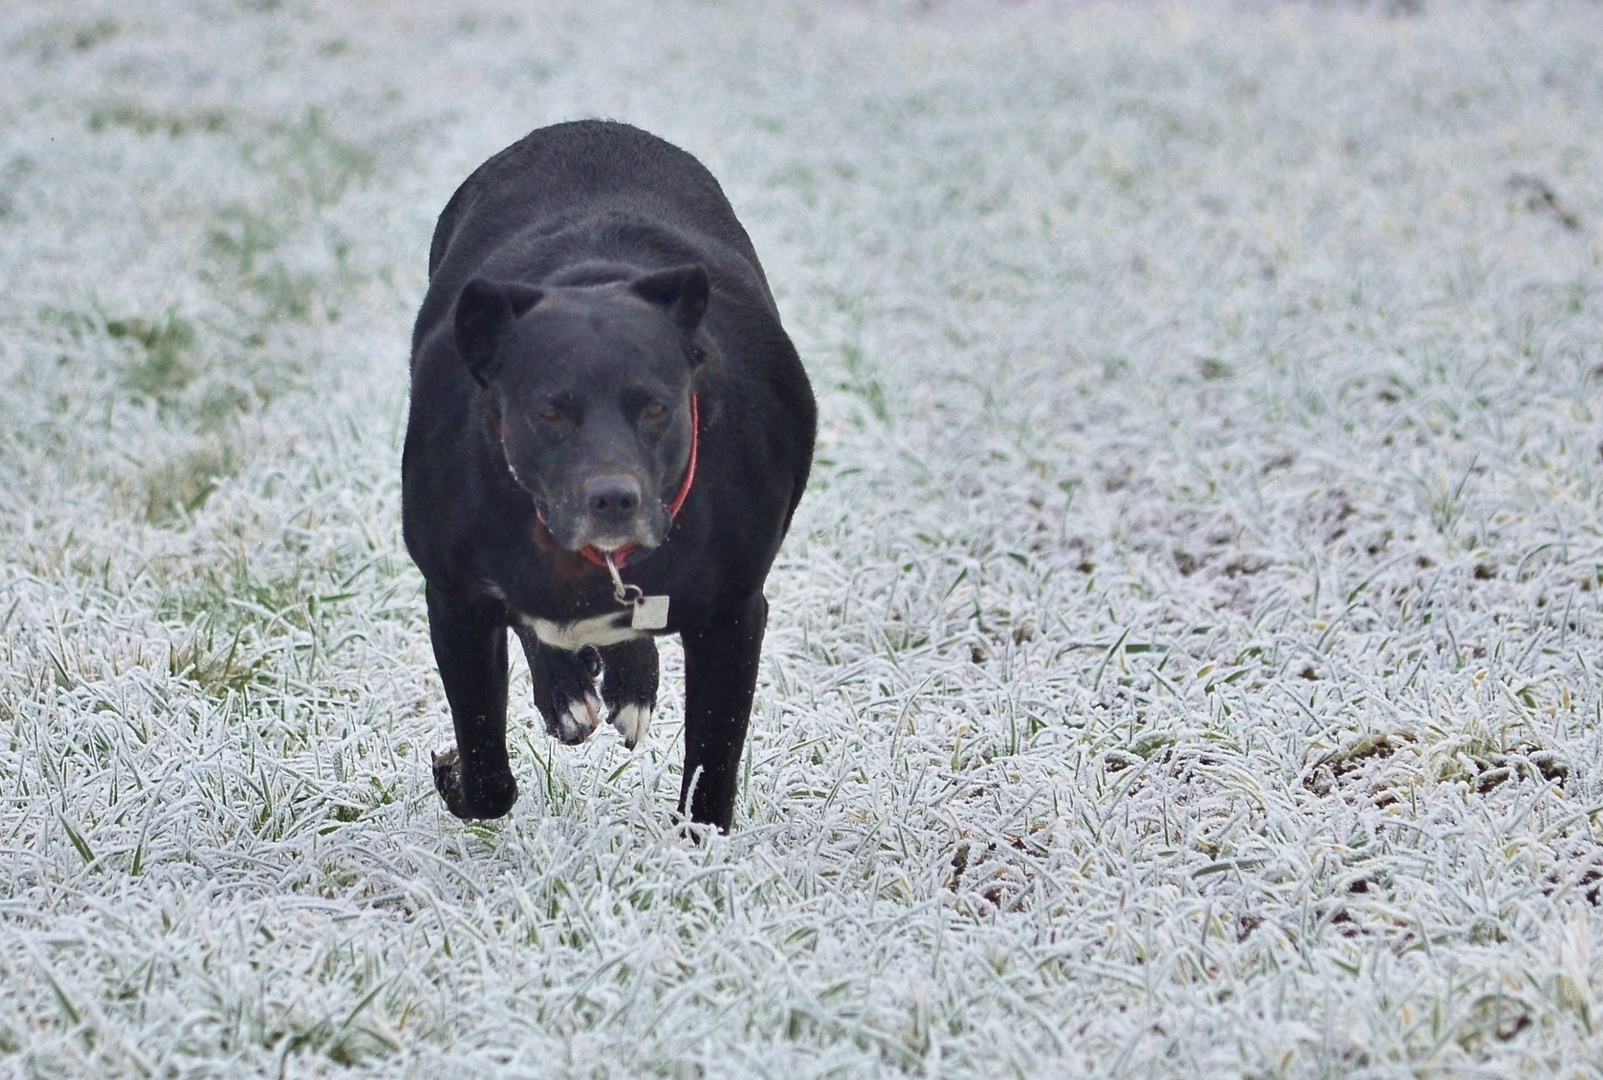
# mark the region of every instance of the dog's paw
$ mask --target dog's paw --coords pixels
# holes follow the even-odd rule
[[[653,717],[653,709],[648,705],[641,703],[623,704],[615,710],[608,721],[621,735],[627,748],[633,750],[644,736]]]
[[[559,712],[554,725],[547,723],[551,734],[565,744],[576,745],[584,742],[600,724],[602,704],[599,698],[593,694],[587,694],[582,699],[569,701],[565,710]]]
[[[433,753],[432,769],[435,786],[452,815],[464,820],[478,820],[498,818],[508,813],[518,797],[517,785],[510,772],[481,776],[464,777],[459,751],[453,746],[444,751]]]

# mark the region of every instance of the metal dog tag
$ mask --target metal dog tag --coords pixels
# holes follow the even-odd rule
[[[641,631],[655,631],[665,629],[668,621],[670,598],[666,595],[640,596],[634,603],[630,628]]]
[[[631,607],[631,629],[638,631],[654,631],[666,629],[668,618],[670,597],[665,595],[646,596],[638,586],[623,582],[617,565],[611,552],[605,552],[604,556],[605,564],[610,573],[614,586],[614,598],[619,604]]]

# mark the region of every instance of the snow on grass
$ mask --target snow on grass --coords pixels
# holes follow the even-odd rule
[[[13,3],[0,18],[0,942],[0,1073],[19,1076],[1419,1076],[1595,1076],[1603,1056],[1602,751],[1603,213],[1603,11],[1595,4],[1257,5],[590,3],[74,3]],[[573,750],[542,735],[519,667],[512,748],[523,797],[507,821],[465,826],[446,815],[429,782],[429,753],[450,740],[415,572],[399,543],[397,478],[407,344],[434,215],[475,164],[535,125],[588,114],[632,120],[693,150],[720,176],[755,240],[823,405],[817,470],[769,587],[773,615],[733,835],[687,842],[669,824],[680,759],[678,646],[665,644],[665,717],[635,754],[607,730]]]

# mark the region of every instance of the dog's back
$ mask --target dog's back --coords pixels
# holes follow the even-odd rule
[[[744,302],[775,308],[754,248],[714,176],[691,155],[657,137],[626,124],[589,119],[538,129],[484,163],[461,184],[441,215],[432,239],[429,260],[430,287],[415,328],[414,348],[444,315],[466,281],[476,275],[537,279],[579,257],[632,261],[644,256],[653,263],[700,262],[706,265],[718,289]]]

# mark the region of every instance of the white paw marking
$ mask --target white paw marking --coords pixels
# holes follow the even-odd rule
[[[583,701],[571,701],[567,711],[560,719],[561,732],[560,736],[564,742],[577,743],[586,740],[600,723],[602,705],[599,699],[592,695],[587,695]]]
[[[646,635],[628,625],[632,609],[621,609],[601,616],[564,623],[528,616],[520,616],[521,622],[534,631],[539,640],[546,645],[570,652],[587,646],[608,647]]]
[[[645,735],[653,715],[652,708],[638,704],[627,704],[620,707],[610,721],[611,725],[620,733],[629,749],[633,749]]]

